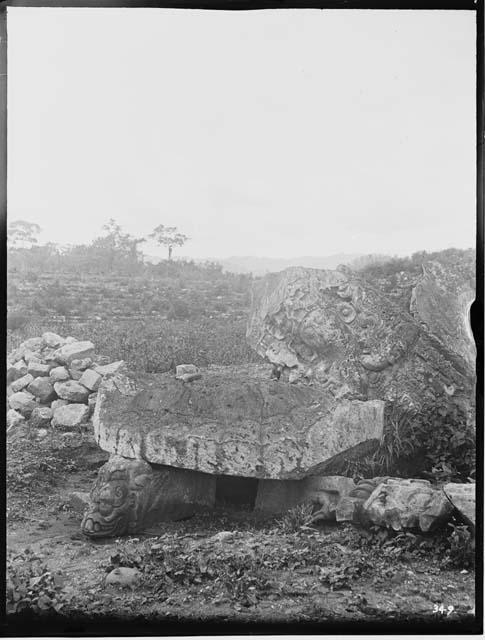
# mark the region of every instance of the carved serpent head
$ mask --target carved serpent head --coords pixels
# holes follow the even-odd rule
[[[151,475],[151,468],[146,462],[139,460],[130,460],[114,455],[100,470],[90,496],[90,506],[81,523],[81,530],[86,536],[94,538],[120,536],[135,528],[139,519],[143,517],[146,506],[147,497],[146,492]]]

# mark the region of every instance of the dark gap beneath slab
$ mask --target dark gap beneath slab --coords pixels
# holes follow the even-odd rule
[[[258,479],[223,475],[218,475],[216,479],[216,506],[231,506],[241,508],[245,508],[250,510],[254,509],[258,485]]]

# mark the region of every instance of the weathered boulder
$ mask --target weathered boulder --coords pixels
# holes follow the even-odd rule
[[[20,346],[26,350],[29,350],[33,352],[40,352],[44,345],[43,337],[36,337],[25,340]]]
[[[106,451],[127,457],[140,457],[153,464],[161,464],[209,473],[272,479],[293,479],[319,474],[322,463],[362,442],[381,438],[384,418],[383,404],[380,400],[364,401],[343,399],[337,403],[321,387],[297,386],[270,380],[266,366],[255,366],[245,368],[216,368],[206,371],[203,378],[186,385],[169,374],[119,374],[105,379],[99,390],[93,421],[97,443]]]
[[[75,369],[81,371],[81,372],[85,370],[93,364],[93,362],[92,358],[88,357],[89,358],[74,359],[70,364],[70,369]]]
[[[16,366],[10,362],[11,363],[7,363],[7,370],[6,381],[7,385],[9,385],[16,380],[22,377],[22,373],[20,372],[18,368],[14,367]]]
[[[117,567],[110,572],[106,577],[105,581],[107,585],[117,585],[123,587],[127,587],[134,588],[137,583],[141,580],[142,574],[138,569],[129,567]]]
[[[11,383],[11,390],[15,393],[24,389],[34,380],[34,377],[29,373],[17,379]]]
[[[49,378],[43,377],[38,377],[31,382],[27,388],[29,392],[37,398],[42,404],[46,404],[50,402],[56,398],[56,393],[53,385]]]
[[[74,403],[83,403],[87,401],[90,391],[78,382],[73,380],[69,380],[65,382],[58,382],[54,383],[54,389],[59,398],[67,400]]]
[[[448,483],[443,488],[444,493],[454,507],[461,515],[468,524],[475,526],[476,522],[476,483]]]
[[[412,411],[417,415],[423,404],[453,398],[467,407],[473,404],[474,368],[470,358],[462,354],[463,342],[467,341],[469,353],[474,349],[469,332],[459,330],[454,339],[451,330],[439,329],[437,317],[443,298],[438,295],[439,286],[422,288],[416,292],[414,306],[419,317],[406,312],[381,291],[375,288],[357,274],[347,270],[335,271],[308,269],[298,267],[268,275],[255,283],[247,337],[249,344],[262,356],[272,363],[283,380],[292,374],[292,380],[313,381],[321,385],[339,402],[343,399],[380,399],[399,408],[401,412]],[[458,294],[458,284],[455,295],[463,295],[460,309],[470,302],[470,287],[464,285]],[[447,336],[440,340],[423,325],[421,318],[426,317],[431,325],[430,315],[436,320],[434,327],[436,335]]]
[[[13,394],[8,398],[10,408],[18,412],[23,416],[29,418],[33,410],[37,405],[35,401],[35,397],[30,393],[26,391],[21,391]]]
[[[104,377],[110,375],[114,375],[119,371],[125,366],[125,362],[122,360],[118,361],[104,365],[93,365],[92,369],[99,374]]]
[[[79,381],[79,383],[86,387],[91,391],[97,391],[102,381],[102,376],[97,372],[90,369],[86,369],[83,373]]]
[[[80,426],[89,419],[89,409],[87,405],[73,403],[58,407],[53,411],[52,426],[64,428],[75,428]]]
[[[94,346],[92,342],[88,341],[69,341],[69,338],[66,338],[66,344],[56,351],[56,359],[62,364],[70,365],[74,359],[92,358],[94,354]]]
[[[81,379],[83,371],[77,369],[69,368],[69,377],[73,380],[78,381]]]
[[[42,334],[42,340],[44,344],[48,347],[53,348],[57,348],[63,346],[65,343],[65,339],[58,335],[52,332],[46,332]]]
[[[89,507],[84,516],[81,526],[82,533],[90,537],[118,536],[141,531],[146,526],[160,520],[177,520],[214,506],[215,498],[216,478],[210,475],[179,469],[164,467],[153,467],[143,460],[128,459],[114,454],[100,470],[98,477],[91,491]]]
[[[17,370],[18,374],[18,377],[25,376],[28,372],[28,370],[27,363],[22,359],[19,360],[14,363],[13,368]]]
[[[193,374],[197,373],[197,368],[195,365],[191,364],[183,364],[181,365],[177,365],[176,368],[176,376],[178,377],[187,374]]]
[[[54,382],[60,382],[68,380],[70,378],[68,370],[64,366],[59,366],[51,369],[49,373],[50,378]]]
[[[6,422],[8,430],[17,426],[21,424],[25,423],[25,418],[20,413],[13,409],[8,409],[6,416]]]
[[[452,506],[441,489],[433,487],[429,481],[418,479],[389,478],[378,485],[363,505],[364,514],[372,523],[399,531],[405,529],[419,528],[423,533],[432,530],[442,525],[448,521],[453,510]]]
[[[30,425],[36,428],[43,428],[49,426],[53,415],[52,409],[48,407],[36,407],[32,412],[30,419]]]
[[[51,369],[50,365],[43,364],[39,361],[30,360],[28,366],[28,372],[35,378],[44,377],[48,377]]]
[[[69,404],[67,400],[59,399],[52,401],[51,406],[51,408],[53,412],[58,408],[62,406],[67,406],[65,405]]]

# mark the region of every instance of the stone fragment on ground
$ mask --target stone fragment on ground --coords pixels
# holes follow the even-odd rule
[[[106,585],[118,585],[122,587],[129,587],[133,588],[140,580],[141,574],[137,569],[129,567],[118,567],[113,570],[107,575],[106,580]]]
[[[93,370],[100,374],[103,377],[116,374],[126,363],[122,360],[116,361],[112,363],[103,365],[93,365]]]
[[[51,369],[49,373],[50,377],[53,382],[60,382],[68,380],[70,378],[68,370],[63,366],[58,366]]]
[[[476,523],[476,483],[448,483],[443,488],[444,493],[452,505],[460,514],[466,522],[474,527]]]
[[[28,367],[28,371],[34,378],[43,377],[48,377],[51,369],[50,365],[43,364],[40,362],[30,360]]]
[[[45,345],[52,348],[57,348],[63,346],[65,343],[65,339],[58,335],[52,332],[45,332],[42,336],[42,340]]]
[[[70,365],[74,359],[75,360],[85,358],[91,358],[94,354],[94,344],[89,341],[75,341],[71,342],[66,339],[66,344],[56,351],[56,358],[60,363]]]
[[[49,407],[36,407],[32,412],[30,419],[30,426],[37,428],[42,428],[50,426],[51,421],[53,416],[53,410]]]
[[[429,481],[418,479],[409,479],[389,478],[377,486],[363,506],[363,511],[372,523],[398,531],[406,529],[419,529],[424,532],[428,532],[445,524],[451,516],[453,509],[449,501],[441,489],[433,487]]]
[[[11,395],[8,400],[10,408],[14,409],[27,418],[30,417],[33,410],[36,406],[35,398],[32,394],[27,391],[20,391]]]
[[[53,385],[49,378],[43,377],[38,377],[33,380],[29,385],[27,389],[33,395],[43,404],[49,403],[56,399],[56,393]]]
[[[197,368],[195,365],[191,364],[182,364],[176,366],[176,377],[178,377],[187,374],[193,374],[197,373]]]
[[[66,400],[62,399],[56,399],[58,400],[54,400],[51,404],[51,408],[53,412],[59,407],[68,405],[70,403]]]
[[[81,372],[89,368],[93,363],[93,361],[91,357],[88,358],[76,359],[74,359],[70,364],[70,368],[73,369],[81,371]]]
[[[97,391],[102,381],[102,376],[94,370],[90,369],[86,369],[83,373],[79,381],[80,385],[81,384],[93,392]]]
[[[11,383],[11,390],[15,393],[21,391],[27,387],[32,381],[33,383],[34,378],[29,372],[27,374],[17,379]]]
[[[313,516],[312,521],[315,522],[322,520],[336,520],[336,509],[339,502],[343,497],[347,495],[355,488],[355,484],[352,478],[341,476],[316,476],[305,479],[306,492],[311,502],[318,507],[318,511]]]
[[[9,409],[7,412],[6,419],[7,428],[8,430],[17,426],[25,422],[25,418],[20,413],[13,409]]]
[[[90,391],[78,382],[73,380],[70,380],[65,382],[58,382],[54,384],[55,391],[60,398],[75,403],[83,403],[87,401]]]
[[[52,426],[59,428],[75,428],[80,426],[89,419],[89,409],[87,405],[74,403],[73,404],[69,404],[59,407],[54,411],[52,421]]]

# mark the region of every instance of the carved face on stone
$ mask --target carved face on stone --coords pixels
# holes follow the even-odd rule
[[[129,513],[129,492],[126,474],[121,471],[115,471],[107,477],[98,480],[91,493],[91,507],[89,512],[85,515],[81,527],[84,534],[90,537],[101,537],[119,535],[123,535],[126,531]]]
[[[129,525],[138,519],[141,504],[140,495],[149,476],[145,467],[150,467],[144,461],[127,460],[120,457],[114,457],[100,469],[99,475],[90,495],[90,506],[82,521],[81,530],[87,537],[98,537],[119,536],[127,533]]]

